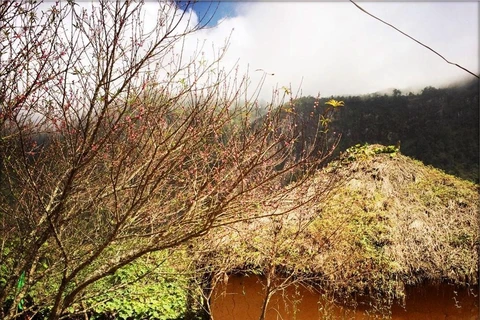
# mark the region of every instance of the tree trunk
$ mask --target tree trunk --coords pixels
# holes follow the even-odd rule
[[[273,292],[271,291],[271,287],[269,286],[267,286],[266,290],[267,290],[265,298],[263,302],[261,313],[259,319],[260,320],[265,320],[267,309],[267,308]]]
[[[62,282],[60,286],[57,291],[57,294],[55,298],[55,302],[54,305],[50,311],[48,318],[48,320],[58,320],[63,310],[62,306],[64,301],[62,297],[65,289],[66,287],[66,281],[62,280]]]

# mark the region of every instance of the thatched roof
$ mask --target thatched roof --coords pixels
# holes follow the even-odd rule
[[[479,209],[478,185],[462,180],[402,155],[396,148],[374,145],[353,147],[339,159],[317,174],[305,190],[297,192],[298,199],[321,190],[325,190],[325,181],[331,181],[332,174],[339,183],[317,202],[308,204],[284,216],[267,218],[250,223],[243,223],[215,232],[209,255],[212,263],[224,270],[237,267],[245,269],[252,268],[258,271],[273,263],[286,271],[319,283],[324,290],[336,293],[374,295],[388,302],[403,297],[405,285],[418,284],[424,282],[452,282],[458,285],[472,285],[478,283]]]

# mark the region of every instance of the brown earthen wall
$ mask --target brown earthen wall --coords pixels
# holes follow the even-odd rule
[[[392,308],[392,320],[435,320],[440,319],[479,320],[479,305],[478,288],[467,290],[443,284],[436,286],[413,287],[407,288],[406,309],[396,305]],[[361,310],[354,310],[331,304],[321,298],[319,294],[303,288],[290,287],[286,290],[275,295],[270,302],[266,320],[294,320],[337,319],[371,319],[376,318]],[[212,303],[212,314],[214,320],[258,320],[263,300],[263,287],[260,278],[255,276],[231,276],[226,286],[220,286],[216,289]]]

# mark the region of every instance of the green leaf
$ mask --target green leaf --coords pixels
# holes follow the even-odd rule
[[[24,287],[25,283],[25,271],[23,271],[17,283],[17,293]],[[23,297],[18,304],[18,308],[21,312],[23,309],[24,301]]]
[[[23,271],[18,281],[17,286],[17,290],[19,290],[23,288],[25,284],[25,271]]]

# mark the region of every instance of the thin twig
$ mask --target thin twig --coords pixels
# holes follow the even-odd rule
[[[456,63],[451,62],[448,60],[443,56],[433,49],[414,38],[390,24],[379,18],[368,12],[357,4],[352,0],[350,0],[356,7],[368,15],[391,27],[392,28],[409,38],[426,48],[433,52],[440,57],[446,62],[450,64],[454,65],[463,70],[476,77],[477,78],[479,78],[479,76],[465,68]]]

